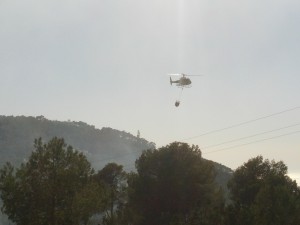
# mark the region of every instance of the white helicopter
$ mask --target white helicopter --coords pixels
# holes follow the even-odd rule
[[[186,76],[204,76],[202,75],[189,75],[182,73],[178,74],[168,74],[170,77],[170,84],[173,85],[171,84],[175,83],[177,87],[181,88],[183,91],[183,88],[186,88],[191,87],[191,79],[190,79]],[[177,80],[172,80],[172,76],[182,76]],[[176,100],[175,105],[177,107],[179,106],[180,102],[180,100]],[[181,90],[180,97],[182,92]]]

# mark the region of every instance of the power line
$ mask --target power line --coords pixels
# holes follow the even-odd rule
[[[198,135],[183,139],[182,141],[184,141],[194,139],[199,137],[208,135],[214,133],[226,130],[237,127],[254,122],[271,117],[275,116],[288,112],[295,110],[300,109],[299,105],[298,107],[291,108],[286,110],[271,114],[265,116],[250,120],[236,124],[226,127],[214,130]]]
[[[256,143],[265,141],[267,140],[279,138],[285,136],[291,135],[297,133],[299,133],[300,131],[300,130],[298,131],[292,132],[285,134],[272,137],[258,140],[256,141],[250,142],[243,144],[233,146],[225,148],[220,149],[213,151],[211,151],[203,153],[204,154],[209,154],[222,151],[228,150],[230,149],[239,147],[248,145]]]
[[[217,152],[229,150],[235,148],[244,146],[249,145],[256,143],[262,142],[264,141],[278,138],[291,135],[293,134],[300,133],[300,129],[299,131],[292,132],[281,135],[276,136],[268,138],[262,139],[256,141],[250,142],[243,144],[233,146],[220,149],[212,151],[202,153],[203,155],[206,154],[216,153]],[[128,153],[126,154],[115,157],[113,157],[105,159],[97,160],[93,162],[99,162],[106,161],[112,159],[123,157],[134,153]],[[131,166],[131,164],[125,164],[127,165],[123,165],[124,170],[128,166],[127,170],[131,170],[131,171],[136,169],[136,168]],[[296,126],[296,125],[286,126],[285,128],[289,127]],[[262,132],[265,133],[272,132],[274,131],[269,131],[267,132]],[[276,130],[285,129],[283,128],[278,128],[280,129],[276,129]],[[251,136],[255,136],[257,135],[253,135]],[[129,165],[131,167],[128,167]],[[296,124],[298,125],[300,124]]]
[[[182,141],[193,139],[198,137],[203,136],[214,133],[229,129],[253,122],[264,119],[281,114],[291,111],[295,110],[300,109],[299,105],[298,107],[296,107],[285,110],[265,116],[261,117],[251,120],[240,123],[223,128],[210,131],[196,136],[184,139]],[[251,137],[260,135],[266,133],[273,132],[276,130],[284,129],[290,127],[300,125],[298,124],[294,125],[292,125],[285,127],[280,128],[270,131],[264,132],[257,134],[232,140],[218,144],[209,146],[202,148],[206,148],[215,147],[226,143],[230,143],[239,140],[245,139]],[[139,154],[140,152],[138,151],[136,152],[131,152],[107,158],[91,161],[91,163],[102,162],[124,157],[134,154]],[[231,147],[209,152],[202,154],[207,154],[225,150],[232,148],[233,148],[250,144],[253,142],[249,142],[251,143],[248,143]],[[273,138],[271,138],[260,140],[262,141],[270,139],[273,139],[277,137],[285,136],[287,135],[281,135]],[[261,141],[256,141],[252,143],[260,142]]]
[[[252,135],[235,139],[217,144],[203,147],[200,149],[205,149],[219,146],[221,145],[230,143],[245,139],[257,136],[264,134],[273,132],[284,129],[292,127],[299,126],[300,124],[300,123],[296,123],[298,124],[289,125],[289,126],[282,127],[268,131],[259,133]],[[292,134],[300,132],[298,131],[294,132],[293,132],[286,134],[273,137],[259,140],[257,141],[251,142],[244,144],[233,146],[226,148],[224,148],[217,150],[204,153],[202,154],[208,154],[216,152],[222,151],[233,148],[239,147],[250,144],[260,142],[271,139],[274,139],[279,137],[286,136]],[[104,162],[108,161],[125,157],[135,154],[139,154],[143,153],[139,151],[136,151],[127,153],[123,154],[120,154],[115,156],[97,160],[92,160],[91,163],[97,163]]]
[[[300,123],[298,123],[296,124],[287,126],[275,129],[268,131],[263,132],[252,135],[239,138],[228,141],[227,141],[220,143],[216,144],[203,147],[200,149],[204,149],[216,147],[221,145],[230,143],[246,139],[250,138],[264,134],[270,133],[280,130],[292,127],[299,126],[300,124]]]

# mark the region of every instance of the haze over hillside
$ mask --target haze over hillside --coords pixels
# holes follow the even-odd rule
[[[91,163],[95,169],[100,169],[110,162],[115,162],[124,165],[124,167],[132,168],[137,157],[146,149],[155,148],[155,144],[153,142],[149,142],[142,138],[137,137],[124,131],[120,131],[107,127],[100,129],[94,127],[83,122],[67,121],[68,122],[53,121],[49,120],[42,116],[35,117],[15,116],[0,116],[0,155],[1,153],[0,165],[8,161],[16,165],[27,159],[34,148],[33,147],[34,139],[41,137],[45,143],[54,137],[64,138],[67,144],[83,152]]]
[[[31,153],[34,149],[33,144],[35,139],[41,137],[45,143],[54,137],[64,138],[67,144],[84,153],[95,169],[100,169],[110,162],[115,162],[124,166],[125,170],[129,170],[133,169],[135,160],[139,157],[143,150],[151,149],[155,148],[155,143],[147,141],[146,139],[135,136],[127,132],[105,127],[99,130],[93,126],[81,121],[51,121],[42,116],[33,117],[19,116],[0,116],[0,166],[8,161],[17,166],[28,158]],[[218,168],[229,174],[232,170],[227,167],[219,165]]]

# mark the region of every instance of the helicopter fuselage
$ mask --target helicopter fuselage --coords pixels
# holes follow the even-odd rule
[[[179,80],[179,83],[178,84],[182,86],[189,85],[191,84],[191,80],[190,79],[185,77],[181,77]]]
[[[177,86],[182,87],[187,86],[191,84],[191,80],[189,78],[185,77],[181,77],[180,79],[176,80],[170,80],[171,84],[174,83],[178,84],[177,85]]]

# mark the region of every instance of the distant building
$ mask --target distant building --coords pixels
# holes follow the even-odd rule
[[[140,138],[140,131],[138,129],[137,134],[137,138]]]

